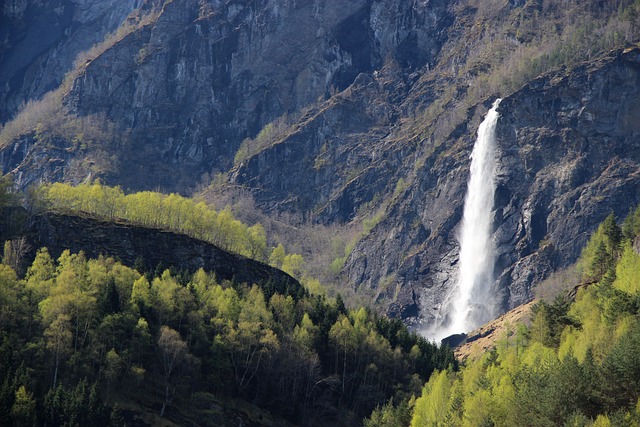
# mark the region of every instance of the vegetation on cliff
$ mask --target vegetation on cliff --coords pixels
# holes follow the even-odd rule
[[[256,422],[270,416],[306,425],[354,425],[385,400],[407,401],[434,370],[457,366],[450,348],[441,349],[409,331],[399,320],[391,321],[364,308],[348,310],[340,297],[331,302],[322,296],[281,288],[271,283],[261,286],[222,281],[201,269],[192,275],[169,271],[138,271],[109,258],[87,259],[84,254],[66,251],[55,261],[46,248],[40,249],[23,279],[14,270],[25,254],[15,252],[19,239],[7,241],[0,266],[0,410],[1,425],[122,425],[136,417],[155,425],[161,416],[180,424],[227,425],[237,416]],[[229,215],[221,221],[222,214],[180,196],[147,192],[126,195],[119,189],[96,184],[74,187],[57,183],[32,190],[28,199],[33,207],[95,216],[107,221],[132,221],[150,227],[171,228],[191,234],[214,228],[231,240],[238,239],[250,229]],[[281,268],[299,269],[300,255],[288,255],[280,244],[269,254],[269,262]],[[3,205],[11,205],[10,180],[4,178],[0,193]],[[267,246],[262,232],[261,247]]]
[[[282,244],[270,246],[267,241],[273,240],[273,236],[268,236],[263,226],[259,223],[249,226],[236,218],[228,207],[222,210],[217,210],[202,201],[184,197],[174,193],[168,195],[161,193],[148,191],[125,194],[120,187],[110,187],[96,183],[73,186],[61,183],[47,184],[34,188],[29,193],[28,202],[36,211],[50,211],[74,215],[87,215],[101,220],[123,222],[145,227],[172,231],[211,243],[224,250],[245,256],[254,260],[266,263],[287,273],[301,282],[309,292],[325,295],[326,289],[316,277],[307,271],[305,259],[299,253],[288,253]]]

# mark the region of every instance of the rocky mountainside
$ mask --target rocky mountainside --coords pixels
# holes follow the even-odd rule
[[[420,315],[427,323],[435,317],[455,277],[458,251],[456,233],[461,217],[469,165],[469,155],[475,136],[475,129],[486,109],[482,106],[469,112],[469,120],[451,133],[444,145],[433,147],[422,165],[415,166],[415,154],[392,133],[385,134],[375,129],[365,117],[367,103],[359,98],[363,92],[379,90],[385,81],[362,77],[343,95],[345,99],[328,105],[314,117],[306,118],[292,134],[237,168],[232,176],[236,183],[255,187],[257,200],[268,209],[290,205],[307,206],[324,221],[349,220],[358,205],[394,191],[398,180],[414,167],[415,179],[409,187],[395,192],[380,223],[357,245],[347,261],[344,274],[349,283],[378,300],[391,301],[390,312],[407,319]],[[637,106],[640,87],[640,48],[621,50],[567,72],[554,73],[538,78],[502,101],[498,128],[499,176],[494,209],[494,238],[498,254],[495,291],[500,297],[502,309],[514,307],[532,299],[532,285],[541,281],[551,272],[574,262],[591,231],[612,211],[621,218],[640,201],[640,118]],[[357,163],[341,153],[318,167],[310,164],[303,166],[300,153],[315,149],[322,160],[323,146],[336,147],[331,137],[323,138],[315,123],[323,123],[326,134],[348,135],[342,128],[355,124],[369,128],[367,136],[380,132],[379,141],[354,154],[362,168],[349,182],[336,181],[336,165]],[[321,191],[310,193],[295,188],[312,185]],[[355,113],[342,112],[343,120],[335,119],[336,111],[349,109]],[[337,153],[356,149],[342,146],[333,150]],[[305,182],[296,175],[302,175],[314,181]]]
[[[640,48],[613,53],[569,72],[549,74],[535,80],[503,100],[498,110],[501,116],[498,122],[498,159],[499,175],[494,208],[494,239],[498,255],[495,288],[496,295],[501,295],[503,311],[532,299],[532,285],[541,282],[550,272],[574,262],[592,230],[612,211],[621,219],[640,201],[640,139],[637,101],[640,88]],[[473,127],[461,137],[452,139],[448,152],[429,161],[418,174],[418,184],[407,190],[403,197],[372,234],[356,247],[345,270],[351,282],[372,288],[395,301],[391,306],[394,313],[406,317],[417,313],[436,313],[455,277],[457,258],[456,230],[461,218],[473,133]],[[378,285],[390,274],[396,281],[384,294]],[[369,265],[368,259],[385,259],[385,264]],[[407,255],[405,247],[415,248]]]
[[[217,193],[248,193],[261,215],[286,220],[297,228],[310,223],[339,228],[367,223],[333,279],[362,298],[422,329],[441,317],[442,304],[455,282],[459,247],[456,238],[462,212],[471,152],[478,125],[495,97],[503,97],[498,124],[499,180],[493,212],[498,257],[494,287],[498,306],[505,310],[532,299],[531,287],[551,272],[574,262],[589,234],[611,212],[623,217],[640,200],[639,51],[639,4],[625,0],[615,5],[596,2],[525,0],[416,0],[220,1],[172,0],[146,3],[126,20],[127,30],[98,49],[70,73],[66,83],[37,108],[26,110],[0,132],[2,172],[12,172],[20,188],[45,180],[79,181],[96,177],[128,189],[162,189],[187,193],[215,177]],[[24,89],[16,100],[32,96]]]
[[[441,44],[436,35],[447,15],[442,0],[424,10],[412,2],[324,1],[320,2],[254,1],[205,2],[192,0],[165,1],[158,11],[150,1],[146,12],[152,19],[140,20],[137,28],[116,41],[101,54],[82,63],[75,79],[64,95],[63,104],[70,113],[78,116],[99,115],[120,128],[130,130],[134,146],[122,144],[118,147],[122,161],[117,170],[110,170],[113,181],[131,188],[161,187],[170,190],[183,190],[200,182],[202,175],[223,171],[231,166],[234,155],[244,137],[256,135],[263,126],[285,113],[295,113],[305,106],[349,86],[358,74],[379,68],[384,58],[390,56],[405,64],[417,66],[433,61]],[[38,142],[36,137],[21,147],[24,157],[3,162],[5,171],[29,163],[27,157],[36,155]],[[38,181],[38,164],[23,168],[20,183]]]
[[[121,25],[129,14],[141,4],[140,0],[129,1],[109,0],[59,0],[49,1],[27,0],[13,0],[4,2],[0,14],[0,123],[5,123],[17,112],[22,104],[41,97],[47,92],[59,86],[64,76],[72,67],[77,55],[103,40],[106,34],[113,32]]]

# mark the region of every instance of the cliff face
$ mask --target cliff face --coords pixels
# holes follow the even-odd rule
[[[352,220],[359,207],[386,192],[391,191],[399,178],[403,176],[404,148],[398,145],[390,129],[397,124],[399,110],[388,98],[406,96],[407,86],[399,82],[386,86],[381,80],[386,71],[377,72],[378,80],[361,73],[349,88],[320,106],[308,111],[278,142],[237,165],[230,173],[230,179],[235,184],[253,189],[254,199],[265,212],[295,212],[310,220],[325,223],[344,223]]]
[[[568,72],[547,75],[535,80],[502,101],[498,110],[501,116],[498,122],[498,179],[493,211],[494,225],[493,240],[497,249],[495,293],[501,310],[512,308],[533,298],[532,287],[554,270],[573,263],[592,232],[611,211],[622,219],[640,201],[640,112],[638,105],[640,90],[640,48],[612,52],[612,54]],[[419,309],[421,323],[427,323],[440,316],[440,306],[456,279],[458,248],[456,241],[468,175],[469,156],[480,115],[469,123],[467,135],[451,142],[449,154],[427,162],[417,175],[417,181],[371,235],[360,243],[354,251],[345,270],[350,282],[373,289],[377,298],[392,300],[390,312],[405,317],[414,317]],[[391,288],[381,289],[386,277],[394,277]],[[377,263],[367,262],[373,259],[384,260]]]
[[[404,1],[327,0],[316,2],[245,2],[205,3],[192,0],[175,0],[165,3],[158,18],[126,37],[86,66],[64,101],[72,112],[79,115],[103,113],[120,127],[130,128],[135,145],[123,156],[130,159],[123,167],[127,172],[118,174],[118,181],[131,188],[160,187],[173,190],[194,186],[203,176],[230,168],[234,155],[244,137],[255,135],[265,125],[284,113],[293,113],[336,90],[349,86],[360,72],[370,72],[381,64],[385,57],[394,57],[400,62],[417,65],[433,60],[441,43],[432,34],[440,25],[445,13],[443,2],[433,2],[424,11],[416,2]]]
[[[234,183],[253,188],[256,201],[266,210],[307,210],[314,220],[328,223],[351,220],[364,203],[380,203],[381,195],[387,199],[382,220],[353,250],[342,273],[344,279],[360,293],[388,308],[388,312],[422,327],[442,317],[442,304],[456,282],[458,251],[457,234],[461,218],[469,169],[469,155],[475,141],[476,130],[491,101],[467,111],[467,117],[438,145],[431,139],[413,142],[410,133],[394,119],[401,107],[389,108],[392,103],[372,102],[401,96],[407,85],[391,80],[385,69],[373,77],[360,76],[350,88],[302,118],[281,140],[237,167],[230,176]],[[574,262],[590,234],[611,211],[621,218],[640,201],[640,120],[638,102],[640,91],[640,48],[614,52],[598,60],[573,69],[540,77],[501,101],[498,128],[498,180],[493,212],[493,238],[497,251],[495,292],[497,305],[502,312],[532,299],[532,287],[553,272]],[[397,184],[401,178],[412,183],[403,187]]]
[[[592,230],[611,212],[622,219],[640,200],[640,49],[634,48],[616,52],[598,61],[580,66],[569,73],[550,75],[535,80],[508,98],[501,108],[503,117],[498,128],[501,152],[500,190],[502,195],[496,204],[496,225],[496,236],[501,265],[514,265],[505,269],[503,280],[510,282],[509,305],[513,306],[530,298],[529,283],[535,282],[551,268],[566,265],[574,259],[586,242]],[[520,212],[514,219],[509,218],[512,212]]]
[[[77,55],[103,40],[105,35],[116,30],[134,8],[139,7],[143,0],[126,1],[116,0],[58,0],[48,1],[26,0],[12,0],[4,2],[0,12],[0,123],[7,122],[18,110],[20,105],[32,99],[37,99],[60,84],[65,73],[70,70]]]

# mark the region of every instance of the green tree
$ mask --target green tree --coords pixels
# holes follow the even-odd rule
[[[630,242],[625,242],[622,247],[622,255],[616,267],[616,279],[613,284],[615,288],[630,294],[635,295],[640,291],[640,269],[640,257],[631,246]]]
[[[37,251],[36,256],[31,266],[28,268],[26,276],[26,287],[34,292],[34,293],[38,299],[43,299],[49,292],[50,287],[53,285],[53,280],[55,276],[56,272],[55,264],[48,251],[47,248],[42,248]]]
[[[608,252],[615,256],[616,256],[619,251],[623,235],[621,229],[616,222],[615,216],[612,212],[603,222],[601,226],[606,237],[607,248]]]
[[[625,218],[622,227],[622,233],[624,238],[632,242],[640,233],[640,207],[637,208]]]
[[[54,359],[54,369],[53,384],[52,388],[55,389],[57,384],[58,374],[61,359],[65,356],[71,353],[72,347],[73,335],[71,331],[70,318],[64,314],[59,314],[51,323],[44,333],[46,341],[46,347],[52,352]]]
[[[299,254],[289,254],[285,256],[282,264],[281,269],[293,277],[301,280],[303,273],[303,268],[304,262],[303,257]]]
[[[12,419],[15,426],[19,426],[30,427],[35,425],[36,417],[36,402],[31,393],[26,390],[25,386],[21,385],[15,393],[15,400],[11,410]]]
[[[282,244],[278,244],[272,251],[269,257],[269,264],[276,268],[281,269],[284,262],[285,256],[286,256],[284,247]]]
[[[22,307],[19,304],[19,286],[17,277],[15,271],[9,266],[0,264],[0,332],[5,331],[7,327],[13,324],[17,319],[19,311]]]
[[[243,391],[251,382],[258,372],[264,361],[272,357],[280,345],[278,338],[272,329],[273,325],[273,315],[267,308],[262,291],[257,286],[253,286],[246,294],[236,324],[227,329],[226,339],[230,346],[232,363],[238,388]]]
[[[181,338],[178,332],[166,326],[162,326],[158,342],[164,375],[164,401],[159,415],[163,418],[166,407],[171,401],[173,394],[172,385],[172,375],[177,365],[182,362],[187,353],[187,344]]]
[[[197,361],[189,352],[187,343],[183,340],[178,332],[167,326],[162,326],[160,330],[160,335],[157,343],[162,364],[164,384],[164,395],[163,402],[160,413],[160,417],[164,417],[166,407],[171,404],[181,374]]]
[[[341,384],[342,382],[341,394],[344,396],[347,378],[347,361],[350,355],[351,357],[358,346],[356,332],[351,322],[347,316],[342,315],[331,328],[329,332],[329,339],[335,349],[335,367],[336,373],[340,372],[339,370],[341,366]],[[342,362],[340,362],[340,354],[342,354]]]
[[[451,382],[448,373],[444,371],[434,373],[429,381],[423,389],[422,394],[416,401],[411,423],[411,427],[417,427],[434,426],[436,427],[449,425],[447,421],[450,416]]]
[[[4,247],[2,262],[14,269],[15,272],[23,273],[23,264],[24,258],[30,249],[30,247],[25,237],[24,236],[16,239],[6,241]]]
[[[375,408],[370,417],[364,420],[364,427],[406,427],[410,425],[411,421],[411,407],[414,402],[411,402],[404,400],[395,407],[392,399],[383,406]]]
[[[253,259],[260,261],[266,261],[267,249],[266,240],[266,233],[262,225],[256,224],[248,228],[248,256]]]
[[[110,349],[105,356],[104,367],[104,375],[107,380],[109,391],[111,387],[111,384],[117,380],[120,374],[123,367],[123,361],[114,348]]]
[[[309,350],[313,350],[319,333],[318,327],[313,324],[313,322],[307,313],[304,313],[303,317],[299,325],[296,325],[294,329],[294,340],[301,346]]]

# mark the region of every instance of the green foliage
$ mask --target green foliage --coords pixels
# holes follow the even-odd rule
[[[532,308],[533,317],[531,331],[532,338],[548,347],[557,348],[560,342],[561,335],[566,326],[570,326],[576,328],[580,328],[580,322],[569,315],[570,302],[561,296],[557,296],[553,302],[549,304],[544,301],[537,302]]]
[[[75,387],[65,387],[61,385],[55,388],[51,388],[45,395],[43,399],[43,405],[41,417],[46,425],[62,426],[63,425],[108,425],[107,409],[103,403],[100,394],[97,384],[88,386],[86,380],[82,380],[77,383]]]
[[[407,427],[411,422],[411,411],[412,407],[415,403],[415,400],[408,401],[404,400],[399,405],[395,406],[393,405],[393,401],[391,400],[381,407],[376,408],[373,412],[370,417],[364,420],[364,427]]]
[[[254,139],[247,138],[243,141],[235,155],[234,160],[234,164],[239,164],[278,141],[285,136],[290,126],[290,121],[287,115],[284,115],[273,122],[266,125],[258,134]]]
[[[6,241],[4,245],[2,259],[2,263],[7,265],[14,269],[17,272],[24,273],[23,269],[24,259],[30,248],[30,246],[27,242],[26,238],[23,235],[22,237]]]
[[[400,178],[397,182],[393,193],[393,197],[397,197],[401,194],[404,193],[409,186],[409,184],[404,178]]]
[[[27,392],[26,388],[24,386],[20,386],[15,394],[15,400],[11,410],[11,416],[15,426],[32,426],[35,424],[36,414],[35,400],[31,394]]]
[[[302,269],[304,261],[300,254],[288,254],[283,260],[281,269],[292,276],[298,278],[302,278]]]
[[[620,245],[623,237],[622,232],[616,223],[613,214],[610,214],[591,237],[583,251],[578,261],[578,268],[582,275],[583,282],[597,282],[611,272],[610,276],[615,275],[615,262],[620,252]]]
[[[628,294],[637,295],[640,290],[640,276],[638,273],[640,270],[640,255],[632,248],[631,243],[627,241],[623,244],[622,253],[616,267],[616,278],[613,284],[614,287]]]
[[[410,427],[433,426],[444,426],[453,424],[454,412],[454,392],[452,388],[452,379],[447,371],[441,371],[433,374],[422,390],[422,396],[416,400]]]
[[[124,402],[157,413],[176,422],[190,424],[197,411],[191,411],[192,395],[246,400],[297,424],[316,419],[315,425],[327,425],[335,416],[354,421],[370,415],[375,408],[390,401],[407,402],[434,370],[456,364],[450,349],[440,349],[412,333],[399,321],[390,321],[364,309],[348,310],[339,297],[334,304],[319,295],[277,293],[277,284],[263,288],[217,282],[215,276],[202,270],[180,281],[168,271],[145,276],[108,258],[91,259],[66,251],[55,261],[44,248],[38,252],[24,279],[19,279],[10,266],[0,264],[0,422],[4,425],[123,425],[121,411],[106,402]],[[407,405],[399,409],[386,405],[393,414],[380,415],[386,426],[406,423],[410,415]],[[299,258],[284,256],[282,265],[297,269]]]
[[[275,268],[282,269],[286,254],[284,247],[281,243],[278,246],[274,247],[269,257],[269,264]]]

